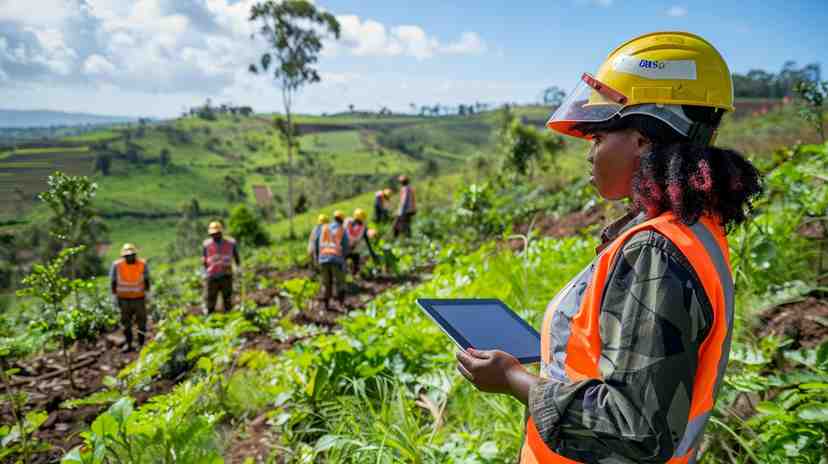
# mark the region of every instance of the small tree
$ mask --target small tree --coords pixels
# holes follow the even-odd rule
[[[828,98],[828,81],[804,80],[797,83],[794,88],[798,96],[802,103],[800,110],[801,117],[808,123],[813,126],[819,136],[822,143],[826,141],[824,130],[825,119],[824,116],[825,108],[824,106],[826,98]]]
[[[249,68],[252,73],[265,72],[272,68],[273,76],[281,88],[283,105],[285,109],[288,139],[287,149],[288,159],[288,204],[293,205],[293,136],[292,105],[295,94],[305,85],[320,81],[320,76],[313,66],[318,60],[319,53],[322,48],[322,39],[326,36],[332,36],[338,39],[340,34],[340,25],[332,14],[320,11],[310,2],[303,0],[288,0],[279,2],[272,0],[255,3],[251,10],[250,21],[260,23],[259,34],[267,43],[270,50],[262,54],[259,64],[251,64]],[[289,207],[289,235],[294,238],[293,211]]]
[[[95,155],[94,168],[94,172],[101,172],[102,176],[107,176],[110,174],[111,164],[111,156],[107,153],[98,153]]]
[[[168,246],[168,257],[173,260],[185,257],[194,256],[200,252],[200,245],[206,231],[206,225],[200,220],[201,212],[198,199],[194,198],[189,202],[179,206],[179,210],[181,215],[176,227],[175,241]]]
[[[232,210],[229,220],[229,226],[230,234],[244,246],[267,246],[270,242],[270,237],[261,220],[253,211],[244,204],[240,204]]]
[[[244,188],[245,184],[244,176],[238,172],[232,172],[223,178],[225,195],[229,202],[236,202],[243,201],[247,196]]]
[[[77,388],[74,378],[74,370],[71,349],[78,340],[93,340],[101,330],[111,327],[117,321],[113,314],[97,306],[97,301],[93,304],[82,305],[79,292],[94,290],[94,281],[67,278],[64,274],[64,269],[68,261],[83,251],[84,246],[63,249],[58,256],[45,265],[35,265],[29,275],[22,280],[24,288],[16,293],[21,296],[28,296],[37,298],[43,301],[43,323],[51,334],[60,341],[63,351],[67,379],[73,388]],[[76,305],[70,309],[63,303],[71,293],[75,294]]]
[[[169,149],[165,147],[160,151],[159,161],[162,173],[165,174],[169,172],[171,165],[171,154]]]
[[[96,246],[99,241],[104,241],[108,230],[93,207],[93,203],[97,190],[97,184],[92,182],[85,176],[68,176],[59,171],[48,178],[49,189],[37,197],[49,207],[52,213],[49,222],[49,231],[54,240],[49,246],[49,252],[55,254],[60,250],[68,247],[85,246],[76,258],[72,261],[70,274],[72,278],[98,274],[102,269],[102,262],[96,251]]]

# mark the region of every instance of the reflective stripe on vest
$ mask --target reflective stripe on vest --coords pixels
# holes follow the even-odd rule
[[[119,298],[128,299],[137,299],[145,297],[145,283],[144,279],[145,263],[142,259],[136,259],[135,263],[130,264],[124,259],[119,259],[116,263],[116,294]]]
[[[358,247],[362,240],[361,240],[365,231],[365,225],[353,220],[346,221],[345,229],[348,236],[348,240],[349,246],[350,251],[354,251]]]
[[[404,213],[412,212],[416,211],[416,202],[415,193],[413,187],[409,186],[404,186],[401,190],[401,212]]]
[[[232,269],[233,254],[235,242],[226,238],[222,239],[220,246],[211,238],[204,241],[203,245],[206,250],[205,260],[207,267],[206,273],[208,277],[212,277],[230,273]]]
[[[319,243],[319,256],[335,256],[342,257],[343,253],[341,244],[345,232],[342,226],[337,227],[335,233],[331,234],[331,225],[322,228]]]
[[[702,284],[713,310],[713,324],[707,337],[699,348],[698,363],[685,432],[668,464],[693,463],[706,424],[710,416],[718,390],[724,376],[730,349],[734,308],[734,288],[729,262],[729,252],[723,229],[710,218],[703,218],[693,226],[685,226],[671,214],[667,213],[630,229],[617,238],[583,271],[559,292],[547,308],[543,323],[541,345],[542,362],[541,376],[564,382],[575,382],[591,378],[600,379],[599,361],[601,353],[600,326],[600,310],[610,271],[627,240],[641,230],[656,230],[670,240],[688,260]],[[577,462],[555,453],[543,441],[532,418],[526,424],[526,438],[521,454],[520,464],[552,463],[577,464]]]

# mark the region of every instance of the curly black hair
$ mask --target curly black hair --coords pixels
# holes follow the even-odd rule
[[[702,215],[716,216],[727,230],[745,221],[753,208],[753,202],[763,191],[761,174],[744,156],[734,150],[696,144],[657,118],[645,115],[636,114],[597,123],[579,123],[574,128],[585,134],[635,129],[651,142],[653,150],[641,156],[639,166],[632,179],[632,194],[633,208],[644,212],[651,218],[669,210],[685,224],[694,225]],[[685,113],[692,120],[717,127],[721,119],[721,112],[703,107],[683,106]]]

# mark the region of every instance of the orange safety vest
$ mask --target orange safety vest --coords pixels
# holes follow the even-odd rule
[[[562,381],[574,382],[592,378],[601,379],[599,365],[601,346],[599,319],[604,290],[610,272],[625,242],[636,233],[643,230],[654,230],[669,238],[686,257],[700,280],[713,309],[714,317],[712,328],[699,349],[698,363],[686,430],[668,464],[695,463],[695,458],[704,428],[710,416],[719,387],[723,380],[729,355],[734,313],[734,290],[729,261],[729,251],[723,228],[707,216],[692,226],[685,226],[670,212],[631,228],[620,235],[603,252],[550,302],[543,321],[541,344],[542,365],[541,376]],[[520,464],[578,464],[578,462],[564,457],[551,450],[540,436],[531,416],[526,425],[526,437],[521,454]],[[551,331],[554,314],[558,311],[572,317],[568,327],[561,331],[556,321],[554,335]]]
[[[206,255],[204,258],[206,265],[206,272],[208,277],[218,276],[231,273],[235,243],[232,239],[227,238],[223,238],[220,247],[213,238],[204,240],[203,245],[206,251]]]
[[[341,245],[343,236],[345,234],[345,230],[342,226],[338,227],[334,234],[331,233],[331,225],[323,226],[319,241],[319,256],[334,256],[343,257],[343,252]]]
[[[357,223],[357,221],[352,219],[348,219],[345,224],[345,229],[348,236],[348,242],[349,248],[351,252],[355,251],[362,240],[363,235],[365,231],[365,225],[361,223]]]
[[[116,286],[116,294],[118,298],[125,299],[140,299],[145,297],[145,283],[144,279],[145,265],[145,261],[136,258],[135,263],[131,264],[127,263],[126,259],[122,258],[115,262],[117,279]]]
[[[401,190],[401,213],[416,212],[416,201],[414,188],[410,186],[403,186]]]

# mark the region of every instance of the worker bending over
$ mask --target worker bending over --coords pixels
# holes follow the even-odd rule
[[[351,273],[355,276],[359,273],[361,257],[361,244],[364,242],[372,259],[376,261],[377,258],[372,248],[369,237],[368,230],[366,225],[367,215],[361,208],[356,208],[353,214],[353,218],[348,218],[344,223],[349,245],[349,252],[346,256],[346,261],[350,260],[351,264]]]
[[[214,312],[219,292],[222,294],[223,308],[226,313],[232,309],[233,284],[233,264],[235,260],[236,267],[240,266],[240,261],[237,244],[231,237],[223,237],[223,227],[221,223],[213,221],[209,224],[208,231],[210,237],[203,242],[203,248],[202,252],[206,291],[205,302],[206,309],[208,314]]]
[[[390,217],[388,209],[388,203],[392,191],[388,187],[383,190],[380,190],[375,193],[374,208],[374,220],[378,223],[385,223]]]
[[[126,343],[122,352],[128,352],[133,350],[133,334],[132,330],[133,320],[138,324],[138,345],[143,347],[147,326],[147,299],[150,286],[149,268],[144,260],[137,258],[137,248],[132,244],[128,243],[123,245],[121,252],[121,258],[113,262],[110,271],[111,290],[116,304],[120,310]]]
[[[318,262],[321,269],[324,287],[324,306],[326,310],[330,309],[330,300],[335,292],[338,303],[344,308],[344,269],[345,263],[344,258],[348,253],[348,236],[345,231],[344,222],[345,217],[343,212],[337,210],[334,214],[334,220],[321,228],[316,240],[316,248],[318,252]]]

